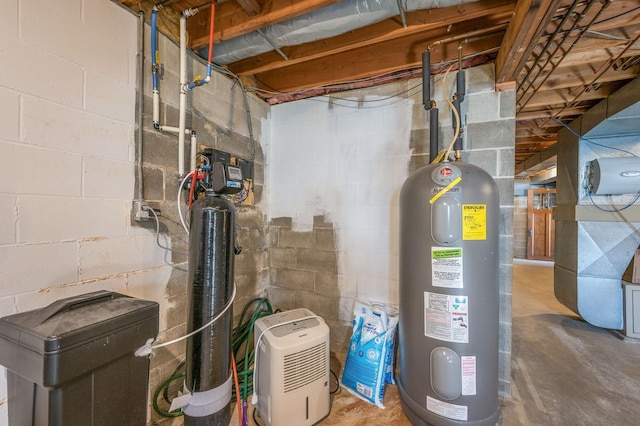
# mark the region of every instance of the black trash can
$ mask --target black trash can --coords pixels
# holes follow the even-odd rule
[[[9,426],[34,425],[70,426],[77,425],[105,426],[146,425],[149,361],[148,357],[135,357],[134,352],[150,338],[156,338],[158,331],[158,304],[108,291],[99,291],[57,301],[46,307],[0,318],[0,363],[7,368]]]

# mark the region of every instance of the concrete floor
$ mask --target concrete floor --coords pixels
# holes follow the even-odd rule
[[[502,403],[502,424],[506,426],[553,425],[602,425],[619,426],[640,424],[640,344],[625,343],[606,330],[591,326],[580,319],[556,300],[553,293],[553,264],[548,262],[533,262],[514,260],[512,363],[512,398]],[[335,399],[331,415],[320,425],[411,425],[402,412],[396,386],[388,386],[385,398],[386,409],[382,410],[363,402],[343,391]]]
[[[558,302],[553,295],[553,263],[515,261],[514,265],[512,361],[512,399],[503,405],[503,425],[640,425],[640,345],[622,341],[608,331],[589,325]]]
[[[537,262],[514,260],[512,363],[512,398],[502,402],[502,424],[506,426],[593,425],[623,426],[640,424],[640,345],[622,341],[608,331],[587,324],[557,301],[553,293],[553,263]],[[387,386],[384,410],[364,402],[342,390],[335,396],[330,416],[321,422],[321,426],[349,425],[353,426],[380,425],[407,426],[412,425],[402,412],[397,387]]]

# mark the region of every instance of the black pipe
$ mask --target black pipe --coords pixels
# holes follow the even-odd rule
[[[453,149],[455,152],[460,151],[463,149],[462,144],[462,136],[459,136],[454,143]]]
[[[461,100],[459,98],[455,97],[452,102],[457,113],[458,120],[459,124],[459,134],[454,143],[453,148],[454,151],[458,151],[462,150],[462,134],[463,130],[462,125],[461,104]],[[456,118],[452,111],[452,127],[455,131],[456,125]]]
[[[457,89],[456,96],[459,101],[459,102],[463,102],[466,92],[465,71],[461,69],[460,69],[457,74],[456,79],[456,85]]]
[[[198,199],[192,206],[190,235],[189,242],[188,288],[187,293],[189,308],[187,327],[189,332],[196,330],[208,323],[229,304],[233,291],[235,212],[234,206],[227,200],[208,193],[205,197]],[[231,392],[230,382],[231,354],[232,308],[229,308],[215,323],[187,340],[185,387],[190,393],[206,403],[197,407],[191,404],[186,406],[183,410],[185,414],[185,426],[206,425],[228,425],[231,412],[230,408]]]
[[[425,50],[422,55],[422,65],[423,95],[423,103],[425,110],[430,110],[432,107],[431,103],[430,82],[430,50]]]
[[[458,119],[456,119],[456,115],[454,113],[452,108],[451,115],[452,127],[455,131],[456,126],[458,123],[456,122],[460,122],[460,127],[463,127],[461,126],[460,113],[460,100],[456,97],[454,97],[452,101],[453,107],[457,113]]]
[[[438,120],[438,108],[432,107],[429,112],[429,117],[430,121],[429,128],[430,148],[430,152],[429,163],[433,163],[438,154],[438,135],[439,131]]]

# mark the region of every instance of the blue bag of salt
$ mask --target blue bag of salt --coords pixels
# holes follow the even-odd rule
[[[375,307],[356,302],[354,310],[353,331],[341,380],[341,386],[358,397],[374,404],[383,409],[383,403],[385,387],[385,382],[392,382],[393,373],[394,347],[395,333],[398,321],[398,315],[388,314],[388,310],[376,305]]]

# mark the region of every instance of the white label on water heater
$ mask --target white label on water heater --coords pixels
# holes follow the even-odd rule
[[[468,406],[457,405],[437,400],[437,399],[427,396],[427,410],[428,410],[443,417],[461,421],[468,421]]]
[[[458,247],[450,247],[446,248],[440,247],[432,247],[432,286],[450,288],[463,288],[463,267],[462,248]]]
[[[469,300],[467,296],[459,295],[448,295],[430,292],[425,292],[424,296],[425,316],[425,336],[436,339],[449,342],[465,343],[469,343]]]
[[[461,393],[463,395],[476,395],[476,356],[462,356],[461,359],[462,388]]]

